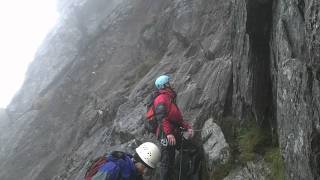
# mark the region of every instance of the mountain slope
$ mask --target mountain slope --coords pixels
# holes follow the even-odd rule
[[[178,103],[187,121],[191,122],[195,129],[202,129],[207,124],[213,121],[220,125],[224,134],[230,134],[231,127],[226,125],[227,119],[232,119],[232,124],[248,125],[252,120],[275,137],[268,137],[279,143],[286,165],[287,179],[319,179],[319,129],[319,66],[319,5],[316,0],[301,1],[243,0],[174,0],[151,1],[147,0],[81,0],[65,1],[61,0],[59,6],[61,17],[58,24],[48,35],[37,53],[34,61],[30,66],[23,86],[6,110],[10,120],[9,124],[0,125],[0,127],[10,127],[1,132],[1,147],[6,147],[5,152],[0,154],[0,179],[8,180],[25,179],[31,180],[54,179],[82,179],[87,161],[107,151],[118,148],[130,151],[141,141],[150,140],[143,128],[144,103],[147,96],[153,89],[153,82],[157,76],[166,73],[172,75],[175,88],[178,93]],[[201,138],[201,133],[197,133],[195,138]]]

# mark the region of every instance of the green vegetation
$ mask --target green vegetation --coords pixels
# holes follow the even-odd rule
[[[275,180],[284,180],[284,164],[278,145],[274,145],[273,141],[271,137],[271,132],[266,129],[261,128],[255,123],[250,123],[248,127],[240,129],[239,138],[239,148],[240,154],[239,159],[241,163],[246,163],[244,162],[255,160],[256,155],[262,155],[267,163],[270,165],[271,171],[271,175],[270,179]]]
[[[285,170],[284,166],[284,162],[281,156],[281,154],[279,148],[275,147],[275,148],[270,149],[266,152],[264,157],[266,161],[266,162],[270,164],[272,173],[271,175],[271,179],[276,180],[284,180],[285,178],[285,173],[284,175]]]
[[[208,179],[221,180],[229,174],[237,165],[236,161],[237,161],[236,155],[239,154],[238,145],[238,139],[237,137],[240,125],[238,121],[231,117],[226,117],[222,119],[220,120],[222,121],[217,122],[218,124],[221,128],[228,143],[230,147],[230,152],[232,157],[230,159],[226,164],[216,166],[215,164],[213,172],[212,170],[207,170],[207,172],[202,173],[206,176],[202,179]]]
[[[224,133],[226,139],[230,146],[232,158],[229,163],[220,167],[216,167],[214,172],[211,173],[215,180],[223,179],[224,177],[228,175],[231,170],[240,165],[244,165],[249,161],[253,161],[257,159],[257,157],[263,157],[269,165],[271,169],[271,175],[270,179],[275,180],[284,180],[284,163],[279,150],[277,137],[276,135],[272,136],[271,129],[259,127],[255,120],[246,121],[243,125],[240,125],[237,120],[229,117],[218,122]]]
[[[234,168],[234,164],[230,161],[229,162],[223,165],[221,165],[215,168],[215,170],[212,174],[212,175],[214,178],[214,180],[221,180],[228,175],[230,171]]]
[[[245,162],[254,160],[256,155],[256,153],[263,153],[265,147],[270,145],[271,140],[268,132],[265,130],[257,126],[256,123],[252,123],[248,126],[250,127],[242,128],[240,129],[239,138],[238,140],[239,144],[239,148],[240,154],[239,158],[241,162]]]

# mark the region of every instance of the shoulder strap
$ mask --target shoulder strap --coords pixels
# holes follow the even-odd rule
[[[153,103],[157,96],[158,97],[161,93],[158,91],[154,91],[147,97],[147,101],[145,105],[148,107],[154,106],[153,105]]]
[[[125,157],[125,153],[121,151],[114,151],[110,153],[110,154],[114,160],[120,159],[124,159]]]

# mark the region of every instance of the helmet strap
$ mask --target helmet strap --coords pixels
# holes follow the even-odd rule
[[[152,168],[143,161],[137,153],[135,153],[133,157],[134,161],[134,163],[141,163],[146,167],[152,169]]]

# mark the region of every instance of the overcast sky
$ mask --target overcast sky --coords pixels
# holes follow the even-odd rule
[[[23,82],[25,73],[28,65],[33,59],[35,52],[47,33],[54,25],[58,17],[58,13],[56,11],[56,0],[7,0],[0,3],[0,81],[1,85],[0,92],[0,108],[6,107]]]

